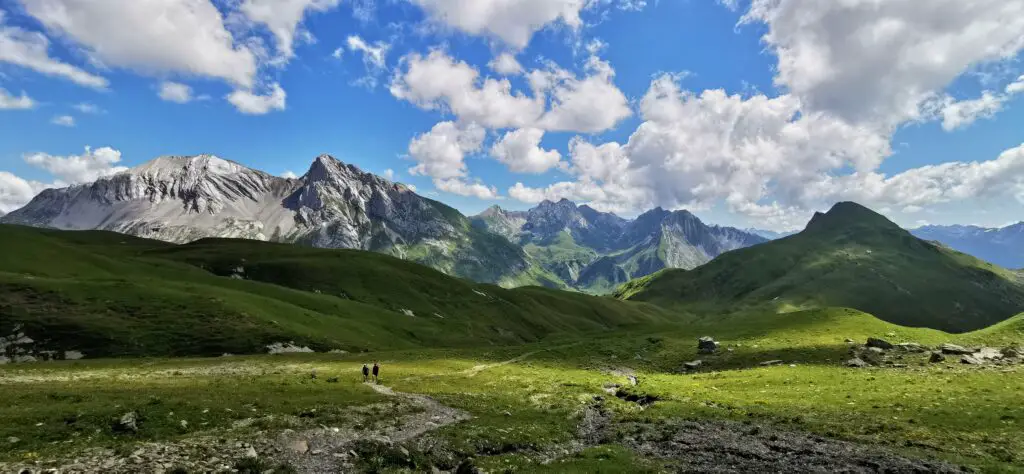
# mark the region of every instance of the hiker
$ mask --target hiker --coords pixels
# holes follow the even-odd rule
[[[365,362],[362,368],[362,372],[364,379],[364,383],[367,382],[369,374],[369,369]]]
[[[377,362],[374,362],[372,372],[374,380],[375,383],[379,383],[378,377],[379,373],[379,366]]]

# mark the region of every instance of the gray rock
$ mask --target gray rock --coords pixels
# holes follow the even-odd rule
[[[972,356],[977,359],[984,361],[990,361],[999,360],[1003,358],[1003,354],[1001,350],[989,347],[984,347],[975,352]]]
[[[945,356],[940,352],[932,352],[929,361],[932,363],[940,363],[945,361]]]
[[[966,355],[973,354],[975,351],[963,347],[958,345],[947,343],[945,343],[940,346],[940,350],[943,354],[952,355]]]
[[[1017,358],[1021,357],[1021,352],[1019,349],[1012,347],[1007,347],[1002,350],[1002,355],[1006,358]]]
[[[844,342],[847,344],[855,344],[855,341],[852,339],[847,338]]]
[[[759,365],[764,366],[771,366],[780,365],[784,363],[784,361],[780,360],[769,360],[771,361],[766,361],[759,364]]]
[[[903,352],[914,353],[922,353],[927,352],[927,348],[918,343],[910,342],[912,343],[905,343],[897,344],[896,347],[899,350]]]
[[[894,348],[893,344],[889,343],[889,342],[882,339],[876,338],[868,338],[866,346],[870,348],[878,348],[884,350],[890,350]]]
[[[963,355],[960,360],[962,364],[971,365],[983,365],[985,362],[970,355]]]
[[[138,422],[137,415],[134,411],[123,414],[115,425],[116,431],[138,433]]]
[[[256,451],[254,447],[250,446],[246,451],[244,455],[245,458],[254,459],[258,457],[258,453]]]
[[[863,360],[859,358],[853,358],[846,362],[845,365],[852,368],[864,368],[869,367],[869,364]]]
[[[7,442],[10,444],[16,444],[20,442],[20,439],[12,436],[7,438]]]
[[[713,354],[717,351],[719,347],[719,343],[715,341],[710,337],[701,337],[698,341],[698,353],[703,354]]]
[[[684,370],[689,371],[698,370],[702,366],[703,362],[702,360],[694,360],[696,361],[687,362],[683,364]]]

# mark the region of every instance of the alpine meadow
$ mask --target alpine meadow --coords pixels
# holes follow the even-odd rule
[[[1024,0],[724,0],[703,2],[618,0],[13,0],[0,7],[0,474],[657,473],[1024,473],[1024,138]]]

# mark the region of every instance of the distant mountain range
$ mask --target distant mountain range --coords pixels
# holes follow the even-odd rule
[[[532,260],[546,271],[556,275],[569,286],[593,292],[607,292],[634,278],[645,276],[665,268],[691,269],[707,262],[725,252],[766,242],[766,238],[730,227],[709,226],[687,211],[669,211],[659,208],[646,212],[632,221],[563,199],[558,202],[545,201],[529,211],[507,211],[495,206],[472,218],[475,226],[501,235],[522,247]]]
[[[791,237],[728,253],[692,271],[676,270],[663,272],[622,285],[615,295],[619,298],[647,302],[701,314],[719,315],[767,308],[780,312],[826,307],[848,307],[869,313],[895,324],[960,332],[983,328],[1024,311],[1024,279],[1020,273],[1007,270],[979,259],[915,237],[883,216],[855,203],[838,203],[827,214],[817,213],[802,232]]]
[[[914,235],[922,239],[936,241],[953,249],[966,253],[1007,268],[1018,269],[1024,269],[1024,222],[1001,228],[986,228],[975,226],[954,225],[950,226],[926,226],[911,230]]]
[[[382,252],[421,263],[452,275],[505,286],[539,285],[557,288],[573,287],[593,292],[610,291],[620,284],[665,268],[692,268],[730,250],[765,242],[763,237],[732,228],[708,226],[687,211],[652,210],[631,221],[567,201],[542,203],[529,211],[513,212],[494,207],[471,219],[444,204],[420,196],[407,187],[343,163],[327,155],[317,157],[302,178],[282,178],[210,155],[161,157],[121,173],[86,184],[44,191],[22,208],[0,218],[0,222],[68,230],[106,230],[182,244],[207,237],[238,238],[303,244],[323,248],[348,248]]]
[[[162,157],[94,183],[44,191],[25,206],[0,218],[2,223],[77,230],[93,229],[106,230],[178,243],[209,237],[239,238],[298,243],[324,248],[349,248],[383,252],[425,264],[454,275],[512,286],[529,282],[557,286],[557,279],[531,273],[531,265],[522,249],[504,239],[473,227],[465,216],[442,203],[421,197],[404,185],[391,182],[325,155],[316,158],[305,175],[296,179],[281,178],[211,155]]]

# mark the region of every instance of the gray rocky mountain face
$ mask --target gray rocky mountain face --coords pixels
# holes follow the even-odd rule
[[[953,225],[949,226],[926,226],[911,230],[912,234],[919,238],[938,242],[953,249],[1010,269],[1024,269],[1024,222],[1000,228],[987,228],[976,226]]]
[[[579,206],[565,199],[558,202],[546,201],[526,212],[506,211],[495,206],[472,218],[476,226],[496,232],[523,246],[536,263],[558,276],[571,286],[595,292],[607,291],[628,280],[650,274],[664,268],[692,269],[725,252],[758,244],[767,241],[764,237],[729,227],[709,226],[687,211],[669,211],[659,208],[647,212],[632,220],[597,211],[587,206]]]
[[[350,248],[383,252],[415,260],[456,275],[499,284],[525,271],[529,263],[519,247],[473,228],[467,218],[448,206],[419,196],[404,185],[391,182],[325,155],[318,157],[305,175],[297,179],[280,178],[211,155],[162,157],[122,173],[88,184],[43,191],[26,206],[0,218],[3,223],[76,230],[106,230],[179,243],[210,237],[239,238],[301,243],[324,248]]]

